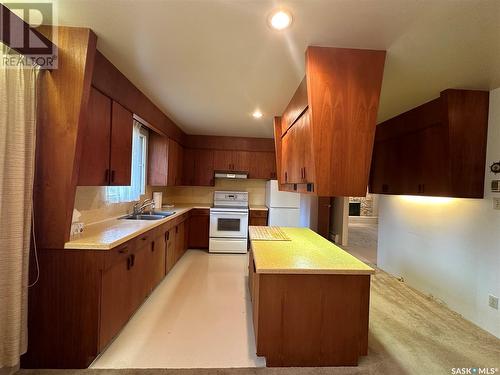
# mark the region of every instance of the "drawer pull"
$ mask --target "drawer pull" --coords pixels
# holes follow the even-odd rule
[[[124,254],[128,253],[128,247],[125,247],[118,250],[118,252],[122,254]]]

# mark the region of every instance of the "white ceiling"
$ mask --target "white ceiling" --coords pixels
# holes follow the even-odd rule
[[[378,120],[384,120],[435,97],[445,88],[493,89],[500,86],[500,0],[347,0],[255,1],[190,0],[58,0],[59,24],[90,27],[98,34],[98,47],[122,72],[187,133],[260,137],[272,137],[272,117],[281,114],[304,74],[304,51],[308,45],[384,49],[388,50]],[[267,26],[266,17],[279,4],[292,12],[295,22],[288,31],[277,32]],[[259,120],[252,119],[251,114],[258,107],[265,115]]]

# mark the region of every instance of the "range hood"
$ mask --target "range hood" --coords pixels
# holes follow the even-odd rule
[[[247,179],[248,177],[248,173],[244,172],[228,172],[216,171],[214,175],[215,178],[234,179]]]

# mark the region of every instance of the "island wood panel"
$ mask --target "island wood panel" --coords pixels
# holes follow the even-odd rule
[[[110,185],[119,186],[127,186],[131,184],[132,143],[133,121],[133,114],[117,102],[113,101],[112,106],[111,132],[110,155]]]
[[[301,367],[332,366],[357,366],[359,354],[366,354],[368,334],[368,301],[367,288],[371,276],[367,275],[258,274],[253,279],[254,320],[256,318],[257,355],[266,357],[266,364],[270,367],[296,366]]]
[[[167,116],[155,105],[149,100],[147,96],[143,93],[99,51],[95,55],[95,65],[92,77],[92,84],[106,95],[110,97],[131,112],[136,114],[145,120],[154,131],[167,136],[182,144],[184,143],[185,133]]]
[[[109,184],[109,179],[111,132],[111,122],[112,100],[94,88],[91,87],[88,106],[88,120],[86,129],[83,136],[83,143],[82,156],[80,160],[80,164],[78,180],[78,185],[83,186],[103,186]]]
[[[365,196],[368,184],[381,86],[385,60],[385,51],[316,47],[309,47],[306,52],[306,73],[309,107],[312,125],[312,147],[315,162],[315,193],[320,196]]]
[[[58,27],[53,31],[58,33],[58,68],[51,71],[44,70],[40,73],[38,85],[36,159],[35,163],[34,198],[34,214],[36,236],[39,249],[48,248],[62,248],[69,238],[71,222],[83,144],[83,139],[87,126],[87,112],[96,47],[96,35],[88,28]],[[54,205],[55,196],[59,201]]]

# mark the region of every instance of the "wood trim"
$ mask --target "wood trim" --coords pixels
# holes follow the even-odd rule
[[[172,138],[179,143],[184,144],[185,133],[167,116],[142,92],[122,73],[98,50],[95,56],[95,66],[92,78],[92,85],[133,113],[138,115],[148,123],[155,132]]]
[[[187,135],[185,139],[185,146],[189,148],[200,149],[228,150],[249,151],[260,151],[273,152],[275,151],[273,138],[257,138],[243,137],[215,136],[193,135]]]
[[[86,111],[89,99],[94,58],[96,49],[96,36],[89,28],[58,27],[59,60],[58,69],[42,72],[39,77],[37,116],[37,137],[34,192],[35,229],[37,236],[37,245],[41,248],[63,248],[64,244],[69,238],[72,214],[79,172],[80,159],[83,146],[83,138],[86,127]]]

